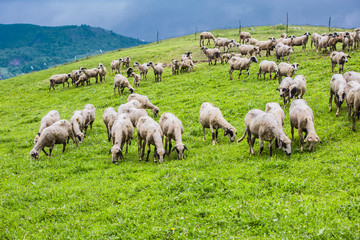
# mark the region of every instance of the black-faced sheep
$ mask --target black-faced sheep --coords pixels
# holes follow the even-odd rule
[[[282,80],[282,76],[288,77],[292,77],[294,74],[298,69],[299,64],[297,63],[290,64],[283,62],[281,62],[278,66],[278,70],[279,84],[280,84]]]
[[[88,80],[90,81],[91,78],[95,78],[96,80],[96,84],[98,81],[99,70],[98,68],[94,68],[90,69],[89,70],[84,67],[82,67],[81,66],[80,71],[85,74]]]
[[[85,135],[88,127],[89,125],[92,132],[92,127],[93,123],[95,120],[95,114],[96,110],[93,104],[86,104],[81,112],[81,113],[85,120],[85,123],[83,128],[84,130]]]
[[[116,74],[114,78],[114,95],[116,95],[116,87],[118,90],[119,95],[122,95],[124,91],[125,88],[128,88],[131,94],[132,93],[134,92],[134,89],[130,84],[127,78],[120,74]]]
[[[240,44],[242,39],[243,41],[243,45],[245,41],[245,39],[250,39],[251,38],[251,34],[248,32],[240,32],[239,36],[239,40]]]
[[[334,74],[331,79],[330,84],[330,90],[329,107],[329,111],[332,111],[332,99],[334,95],[334,101],[337,107],[336,116],[338,116],[340,111],[340,108],[345,99],[345,91],[347,82],[341,74]]]
[[[215,39],[215,46],[214,46],[215,48],[219,47],[219,50],[222,46],[224,49],[224,53],[227,47],[228,48],[229,43],[233,43],[234,41],[234,39],[230,39],[218,37],[218,38]],[[227,50],[226,53],[228,50],[227,48]]]
[[[138,68],[139,72],[143,79],[147,80],[147,76],[148,68],[147,63],[142,64],[142,65],[138,62],[134,62],[133,66]]]
[[[104,80],[105,82],[105,78],[107,73],[106,67],[101,63],[99,63],[98,66],[99,71],[98,72],[100,78],[100,82],[102,82]]]
[[[111,63],[111,74],[112,74],[114,70],[115,73],[115,75],[117,70],[117,73],[120,73],[120,68],[121,64],[123,61],[123,59],[121,58],[118,60],[113,60]]]
[[[306,81],[304,76],[302,75],[296,75],[294,79],[294,84],[292,84],[289,88],[289,96],[291,100],[293,97],[302,99],[303,96],[306,91]]]
[[[287,102],[290,103],[290,95],[289,90],[290,86],[294,84],[294,80],[290,77],[285,77],[281,82],[279,86],[276,90],[278,90],[280,94],[280,98],[281,97],[283,98],[284,108],[286,108],[286,104]]]
[[[239,51],[239,53],[243,54],[241,55],[246,55],[248,54],[250,58],[255,52],[255,56],[259,54],[260,53],[259,48],[260,47],[249,45],[240,45],[238,49]]]
[[[79,141],[80,142],[82,142],[84,138],[84,134],[82,133],[82,129],[83,129],[85,124],[85,120],[83,116],[82,115],[82,111],[75,111],[74,110],[73,115],[70,120],[71,125],[75,136]]]
[[[296,37],[292,39],[291,46],[302,46],[302,48],[305,52],[306,48],[306,45],[308,41],[308,39],[311,34],[308,32],[305,33],[305,34],[299,37]]]
[[[275,38],[271,37],[270,37],[268,41],[260,41],[255,45],[259,47],[259,55],[261,58],[261,51],[264,50],[266,51],[266,55],[267,57],[270,56],[270,53],[274,46],[273,47],[273,43],[277,42],[276,41]]]
[[[131,60],[130,61],[130,57],[124,57],[122,61],[122,66],[126,68],[125,69],[129,68]]]
[[[294,53],[293,52],[293,48],[292,46],[288,46],[280,43],[275,46],[276,58],[279,62],[281,57],[283,61],[284,59],[284,57],[287,56],[287,61],[289,61],[290,54]]]
[[[350,59],[351,57],[349,55],[343,52],[341,52],[333,51],[330,56],[332,67],[332,73],[334,73],[334,68],[337,63],[339,70],[338,74],[339,73],[343,72],[344,64],[347,63],[349,57]]]

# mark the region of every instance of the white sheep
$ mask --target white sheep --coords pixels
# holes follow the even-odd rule
[[[355,81],[351,81],[347,83],[345,91],[346,105],[347,119],[349,122],[349,118],[351,114],[351,109],[353,109],[352,120],[353,120],[352,129],[354,131],[356,131],[355,124],[356,120],[356,116],[359,120],[360,106],[360,84]]]
[[[84,138],[84,134],[82,133],[82,129],[83,129],[85,124],[85,120],[83,116],[82,115],[82,111],[75,111],[74,110],[73,115],[70,120],[71,125],[76,138],[78,138],[79,142],[82,142]]]
[[[139,87],[141,79],[141,76],[139,74],[135,74],[133,71],[130,75],[132,78],[133,76],[133,85],[137,87]]]
[[[61,120],[60,119],[60,116],[58,111],[54,110],[51,110],[41,119],[39,131],[38,132],[34,139],[34,143],[35,145],[41,135],[42,132],[45,128],[50,126],[57,121]]]
[[[237,141],[238,143],[244,139],[247,134],[247,139],[250,149],[250,154],[255,154],[253,147],[256,138],[259,138],[260,149],[259,154],[261,154],[264,148],[264,140],[269,142],[268,146],[270,151],[270,157],[272,157],[272,146],[274,141],[276,139],[278,148],[283,150],[287,156],[291,156],[291,140],[285,135],[282,125],[278,121],[272,114],[263,112],[262,110],[257,109],[253,109],[248,112],[245,117],[246,130],[241,138]]]
[[[204,47],[204,40],[207,39],[208,39],[207,45],[210,45],[210,40],[211,38],[214,42],[215,45],[215,39],[214,35],[210,32],[203,32],[201,33],[200,34],[200,48],[203,44]]]
[[[329,46],[328,42],[329,44],[329,39],[335,36],[331,33],[328,35],[322,36],[318,39],[317,48],[318,52],[320,53],[323,48],[323,53],[326,53],[327,51],[327,47]]]
[[[72,80],[72,85],[74,85],[78,80],[81,74],[81,71],[79,70],[74,70],[70,73],[70,77]]]
[[[108,141],[112,140],[111,139],[111,130],[114,123],[116,119],[118,114],[113,107],[109,107],[105,109],[102,118],[107,130]]]
[[[195,66],[192,60],[191,59],[187,59],[179,63],[180,72],[183,72],[187,70],[187,72],[190,72],[192,70],[194,71]]]
[[[349,57],[350,59],[351,57],[349,55],[343,52],[333,51],[330,56],[331,61],[332,65],[332,73],[334,73],[334,68],[337,63],[339,69],[339,73],[338,71],[339,75],[342,71],[343,73],[344,64],[347,63]]]
[[[297,63],[290,64],[283,62],[281,62],[278,66],[278,76],[279,84],[280,84],[282,80],[282,76],[288,77],[292,77],[294,74],[298,69],[299,64]]]
[[[271,102],[266,104],[265,112],[268,113],[272,114],[277,120],[283,127],[285,119],[285,114],[281,107],[280,107],[279,103],[275,102]]]
[[[142,64],[142,65],[138,62],[134,62],[133,66],[138,68],[139,72],[143,79],[147,80],[147,76],[148,68],[147,63]]]
[[[314,44],[315,48],[316,49],[318,48],[317,44],[318,46],[318,42],[321,36],[321,35],[317,33],[313,33],[311,36],[311,50]]]
[[[111,65],[111,76],[114,70],[115,73],[115,75],[117,70],[117,73],[120,73],[120,68],[121,64],[123,61],[123,59],[121,58],[118,60],[112,60]]]
[[[346,94],[345,93],[346,85],[347,83],[343,76],[340,74],[334,74],[331,79],[330,84],[330,90],[329,107],[329,111],[332,111],[332,100],[333,96],[335,96],[334,99],[337,109],[336,116],[338,116],[340,111],[340,108],[345,99]]]
[[[82,84],[83,87],[85,82],[86,82],[88,86],[90,83],[90,82],[86,75],[83,73],[79,76],[79,77],[77,81],[76,80],[75,84],[77,88],[79,84]]]
[[[235,70],[239,70],[239,74],[238,78],[239,80],[242,70],[246,70],[249,77],[249,68],[252,62],[253,62],[257,63],[258,61],[256,57],[255,56],[251,56],[249,59],[245,58],[233,57],[229,60],[229,65],[230,69],[229,70],[230,80],[232,80],[232,72]]]
[[[305,52],[306,48],[306,45],[308,41],[308,39],[311,34],[308,32],[305,33],[305,34],[299,37],[296,37],[292,39],[291,46],[302,46],[302,48]]]
[[[150,102],[147,96],[134,93],[132,94],[130,94],[127,100],[129,103],[132,100],[136,100],[140,102],[141,104],[141,108],[148,109],[152,110],[154,117],[158,117],[157,116],[159,112],[159,108]]]
[[[78,147],[78,143],[76,139],[75,138],[70,122],[66,120],[59,120],[43,130],[41,135],[37,142],[33,148],[30,152],[30,154],[33,159],[37,159],[39,158],[39,154],[41,150],[48,156],[51,156],[52,150],[55,144],[63,144],[63,153],[65,150],[66,144],[68,143],[68,139],[71,138],[74,142],[76,145],[76,147]],[[44,148],[49,146],[49,154],[47,154]]]
[[[81,113],[85,120],[85,123],[83,128],[84,130],[85,135],[88,127],[89,125],[92,132],[92,127],[93,123],[95,120],[95,114],[96,110],[93,104],[86,104],[81,112]]]
[[[114,95],[116,95],[116,87],[118,90],[119,95],[122,95],[123,93],[125,88],[128,88],[131,94],[132,93],[134,92],[134,89],[130,84],[127,78],[124,76],[120,74],[116,74],[114,78]]]
[[[251,34],[248,32],[240,32],[239,37],[239,41],[240,43],[242,39],[243,41],[243,45],[245,41],[245,39],[250,39],[251,38]]]
[[[277,42],[276,41],[275,38],[271,37],[270,37],[268,41],[260,41],[255,45],[259,47],[259,55],[261,58],[261,51],[264,50],[266,51],[266,55],[267,57],[270,56],[270,52],[273,48],[274,47],[273,44]]]
[[[291,104],[289,111],[291,130],[292,137],[292,141],[294,141],[294,128],[298,129],[299,136],[301,148],[302,152],[304,143],[309,143],[309,151],[312,151],[315,144],[321,142],[320,138],[318,136],[315,131],[314,124],[314,119],[313,112],[305,100],[301,99],[295,99]],[[303,138],[303,132],[306,133],[304,141]]]
[[[82,67],[81,66],[80,71],[85,74],[88,80],[90,81],[90,79],[94,77],[96,79],[96,83],[98,82],[99,70],[98,68],[94,68],[90,69],[89,70],[84,67]]]
[[[254,38],[249,38],[245,39],[243,43],[245,44],[256,45],[260,42],[260,41]]]
[[[184,131],[184,130],[183,126],[181,122],[176,116],[171,113],[166,112],[162,114],[159,120],[159,124],[165,136],[165,150],[167,149],[168,143],[169,145],[168,151],[169,153],[172,151],[176,150],[179,159],[182,160],[183,156],[185,150],[188,150],[186,146],[183,144],[182,139],[182,135]],[[171,140],[175,140],[175,145],[173,149],[172,150],[172,145]]]
[[[179,74],[179,67],[180,69],[179,65],[179,61],[177,60],[175,60],[173,59],[171,64],[172,74],[172,75],[176,75]]]
[[[347,72],[343,75],[344,79],[348,82],[352,81],[356,81],[356,82],[360,83],[360,73],[358,72],[353,71],[349,71]]]
[[[280,43],[275,46],[276,58],[279,62],[281,57],[283,61],[285,56],[286,57],[287,55],[287,61],[289,61],[290,54],[294,53],[293,52],[293,48],[292,46],[288,46]]]
[[[49,92],[52,87],[55,91],[54,85],[55,87],[55,84],[63,84],[63,89],[65,85],[65,81],[68,85],[69,88],[69,84],[68,80],[71,76],[71,74],[57,74],[59,75],[54,75],[50,77],[49,82],[50,80],[50,85],[49,90]]]
[[[234,41],[234,39],[230,39],[218,37],[218,38],[215,39],[215,44],[214,48],[220,47],[219,48],[219,50],[222,46],[224,49],[224,53],[226,48],[229,48],[228,47],[229,43],[233,43]],[[226,53],[229,50],[227,49]]]
[[[279,86],[276,90],[278,90],[280,94],[280,98],[281,97],[283,98],[284,108],[286,108],[286,104],[287,102],[290,103],[290,97],[289,90],[290,86],[294,84],[294,80],[290,77],[285,77],[281,82]]]
[[[147,65],[148,67],[152,67],[154,72],[155,78],[155,82],[157,82],[161,81],[163,70],[164,72],[164,67],[162,63],[157,63],[156,65],[152,62],[150,61]]]
[[[228,135],[229,138],[232,143],[235,140],[236,136],[236,129],[224,119],[221,112],[219,108],[215,107],[212,103],[204,102],[201,106],[199,114],[200,114],[200,121],[202,126],[203,134],[203,141],[206,141],[205,134],[205,128],[210,128],[212,139],[212,144],[215,145],[218,135],[218,129],[221,128],[224,130],[224,136]]]
[[[269,73],[271,80],[271,73],[273,72],[275,73],[274,78],[274,80],[277,76],[278,72],[278,68],[277,64],[273,61],[272,61],[265,60],[261,61],[259,65],[259,69],[257,77],[258,80],[261,73],[265,74],[264,75],[264,80],[266,80],[266,76],[265,78],[266,73]]]
[[[122,66],[126,68],[126,69],[129,68],[131,60],[130,61],[130,57],[124,57],[122,61]]]
[[[146,110],[145,109],[131,108],[128,110],[128,114],[130,118],[130,120],[135,128],[136,126],[136,125],[139,119],[144,116],[148,116],[148,114]]]
[[[142,108],[142,104],[137,100],[132,100],[124,104],[122,104],[120,105],[117,110],[118,114],[125,113],[129,113],[131,108],[136,108],[140,109]]]
[[[301,75],[296,75],[294,79],[294,84],[292,84],[289,88],[289,96],[291,100],[293,97],[302,99],[303,96],[306,91],[306,83],[305,76]]]
[[[220,58],[222,64],[223,62],[223,60],[220,53],[221,53],[219,49],[218,48],[210,49],[209,49],[204,46],[201,49],[208,59],[209,65],[213,64],[212,63],[213,58],[215,61],[214,65],[216,65],[217,59]]]
[[[260,53],[259,48],[260,47],[249,45],[240,45],[238,49],[239,53],[243,54],[241,55],[246,55],[248,54],[250,58],[255,52],[255,56],[259,54]]]
[[[118,117],[113,124],[111,131],[113,147],[110,149],[110,153],[112,153],[112,162],[115,163],[123,158],[123,147],[126,142],[126,149],[125,153],[128,153],[128,147],[131,143],[132,138],[133,136],[134,130],[133,126],[128,117],[124,117],[118,116]]]
[[[105,82],[105,78],[107,73],[106,67],[101,63],[99,63],[98,66],[99,71],[98,73],[100,77],[100,81],[101,83],[104,79]]]

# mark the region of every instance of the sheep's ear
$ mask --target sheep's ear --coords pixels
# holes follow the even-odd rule
[[[120,149],[117,153],[117,155],[119,155],[122,159],[123,157],[123,155],[121,150]]]
[[[352,58],[349,56],[348,54],[348,58]]]
[[[297,89],[295,86],[291,91],[291,98],[293,98],[297,91]]]
[[[111,154],[111,148],[109,151],[109,154]]]
[[[81,137],[78,135],[75,136],[78,138],[79,142],[81,142]]]
[[[176,149],[177,151],[177,147],[176,146],[170,151],[172,152]]]
[[[227,128],[224,132],[224,136],[225,136],[229,133],[229,129]]]
[[[190,151],[188,149],[184,144],[184,150]]]
[[[170,158],[171,158],[169,153],[165,150],[165,154]]]
[[[40,136],[40,132],[38,132],[37,135]]]
[[[283,141],[282,140],[278,140],[278,147],[280,150],[283,146]]]

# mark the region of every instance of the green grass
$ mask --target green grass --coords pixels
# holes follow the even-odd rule
[[[125,56],[142,63],[150,61],[168,63],[188,50],[192,51],[194,60],[205,59],[199,48],[199,43],[192,35],[110,53],[0,82],[0,239],[133,239],[163,239],[167,238],[190,239],[254,239],[267,238],[360,239],[359,134],[351,130],[351,122],[346,121],[344,105],[339,117],[328,111],[329,83],[332,75],[329,56],[310,51],[310,42],[305,53],[297,46],[290,62],[297,62],[301,65],[297,74],[306,75],[307,89],[304,97],[315,114],[315,129],[323,143],[316,145],[313,152],[309,152],[307,146],[301,153],[298,134],[292,145],[292,155],[288,157],[278,149],[270,159],[267,144],[262,155],[250,156],[247,142],[229,144],[229,139],[220,133],[219,142],[212,147],[210,131],[206,131],[207,142],[203,142],[199,113],[200,105],[206,101],[211,102],[221,109],[224,116],[237,130],[239,136],[245,131],[244,117],[251,108],[265,109],[266,102],[282,102],[277,91],[277,80],[256,80],[258,64],[250,65],[250,77],[242,75],[239,81],[235,72],[233,81],[229,80],[228,65],[209,66],[205,63],[198,63],[195,72],[172,76],[170,67],[165,69],[162,82],[154,83],[152,69],[146,81],[142,81],[135,92],[149,96],[150,101],[160,108],[159,118],[163,112],[172,112],[181,120],[185,129],[183,141],[189,149],[182,161],[177,160],[174,152],[161,165],[151,162],[138,162],[136,135],[125,159],[117,165],[112,164],[109,152],[111,145],[107,140],[105,127],[102,121],[102,114],[106,107],[117,107],[126,101],[129,93],[126,89],[123,96],[113,95],[113,76],[108,75],[105,83],[76,88],[56,86],[56,91],[48,91],[48,77],[54,74],[69,72],[82,66],[95,67],[100,61],[110,70],[110,61]],[[39,160],[32,160],[29,154],[42,117],[50,110],[55,109],[59,111],[61,118],[69,120],[73,111],[81,109],[88,103],[94,104],[97,110],[94,127],[77,149],[71,142],[62,154],[60,145],[55,147],[51,159],[40,152]],[[270,36],[279,37],[283,30],[269,26],[255,28],[254,37],[263,41]],[[359,71],[360,53],[356,51],[349,53],[352,58],[345,66],[345,71]],[[305,26],[300,30],[290,29],[289,33],[298,36],[306,31],[319,33],[326,32],[326,28]],[[237,30],[212,30],[215,35],[237,39]],[[286,109],[285,133],[290,136],[288,109]],[[275,56],[258,58],[275,60]],[[259,150],[258,140],[255,145],[255,152]]]

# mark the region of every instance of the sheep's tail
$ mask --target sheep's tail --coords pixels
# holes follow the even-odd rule
[[[247,126],[243,135],[240,139],[237,140],[237,143],[241,142],[246,136],[248,132],[248,128]]]

